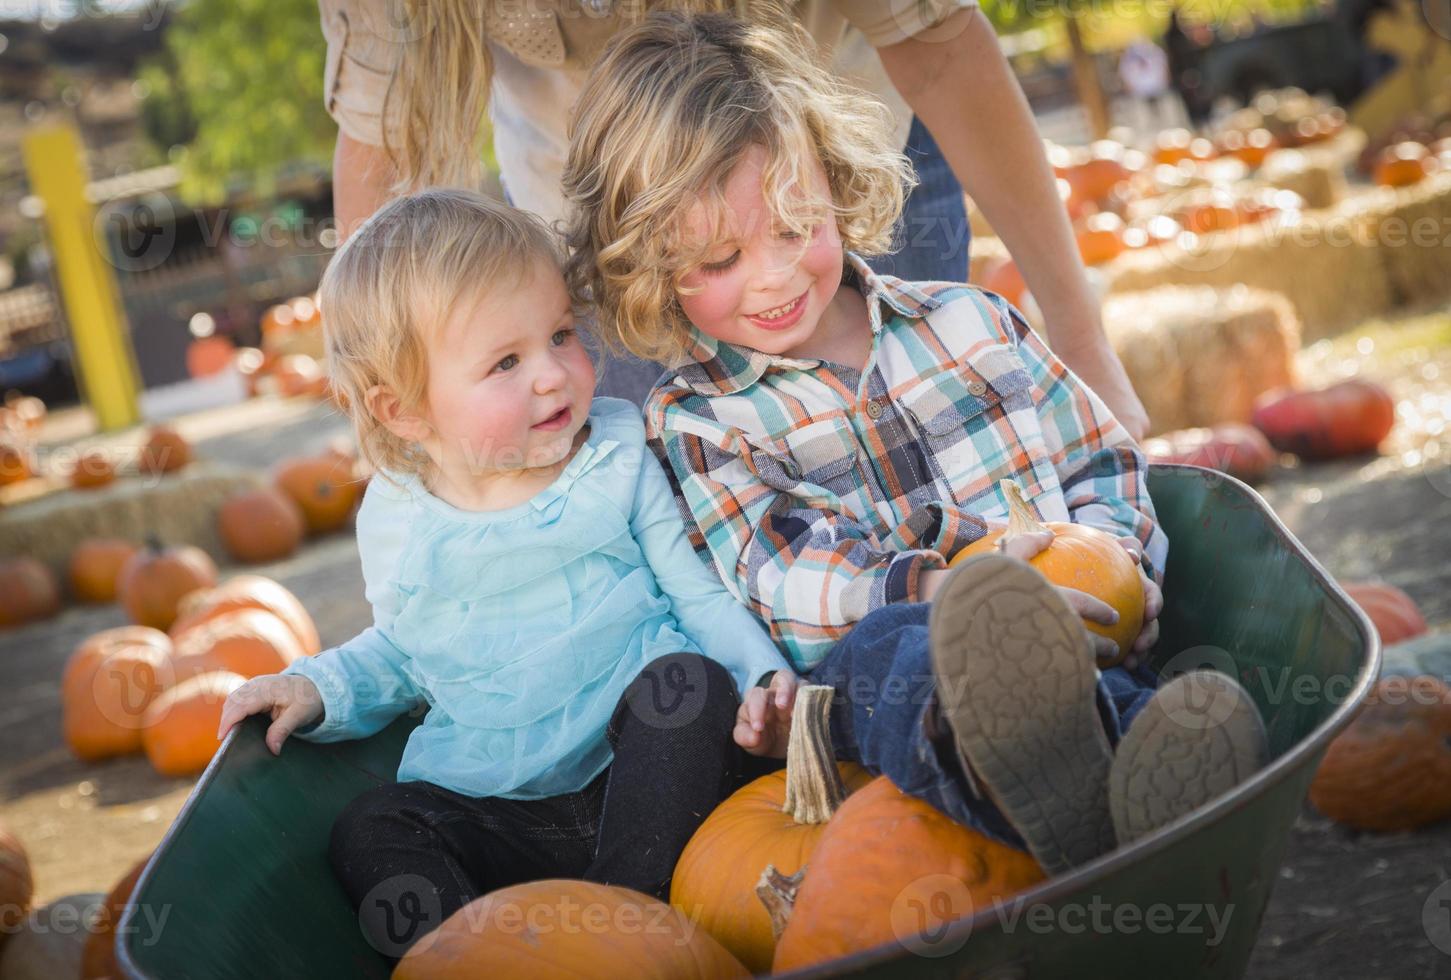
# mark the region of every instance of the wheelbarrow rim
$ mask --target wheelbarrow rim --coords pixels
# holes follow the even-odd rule
[[[1152,857],[1244,805],[1263,789],[1289,778],[1312,754],[1321,752],[1336,735],[1347,726],[1379,675],[1382,657],[1380,639],[1369,618],[1287,528],[1267,501],[1252,487],[1219,471],[1185,464],[1153,464],[1151,471],[1194,473],[1200,480],[1224,483],[1242,494],[1266,516],[1270,531],[1297,554],[1326,593],[1354,623],[1368,652],[1350,695],[1315,730],[1230,793],[1206,806],[1176,819],[1126,847],[1122,847],[1014,896],[1014,902],[1049,905],[1095,882],[1102,881],[1128,865]],[[141,892],[153,874],[158,859],[190,820],[201,796],[249,719],[233,727],[199,779],[137,880],[132,894]],[[779,975],[796,978],[830,977],[845,969],[860,970],[902,956],[900,943],[890,941],[826,962]],[[114,941],[118,965],[128,977],[147,980],[151,977],[135,964],[123,939],[132,932],[136,906],[128,903],[117,927]],[[940,941],[945,945],[966,938],[997,918],[993,909],[988,908],[951,925]]]
[[[1232,791],[1208,805],[1184,815],[1136,841],[1013,896],[1012,902],[1033,905],[1054,903],[1094,883],[1105,880],[1128,865],[1152,858],[1259,796],[1261,790],[1288,779],[1312,755],[1323,751],[1332,739],[1347,726],[1379,676],[1382,657],[1380,639],[1367,614],[1354,602],[1289,530],[1262,496],[1242,481],[1212,469],[1185,464],[1154,464],[1150,471],[1193,472],[1203,480],[1221,482],[1242,493],[1269,518],[1269,529],[1304,561],[1310,573],[1356,625],[1368,653],[1350,694],[1315,730]],[[890,941],[823,963],[778,975],[793,978],[830,977],[846,970],[861,970],[902,956],[901,943]],[[951,924],[938,942],[948,948],[995,922],[998,915],[991,907]]]

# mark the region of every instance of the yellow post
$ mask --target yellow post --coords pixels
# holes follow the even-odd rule
[[[43,201],[56,277],[70,326],[77,371],[84,395],[103,431],[122,428],[138,423],[138,371],[122,314],[117,286],[105,243],[97,238],[93,206],[85,195],[87,180],[82,161],[82,147],[74,128],[62,125],[51,125],[33,128],[23,139],[23,152],[32,192]]]

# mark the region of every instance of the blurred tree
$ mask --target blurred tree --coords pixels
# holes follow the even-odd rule
[[[316,0],[190,0],[177,7],[166,31],[169,57],[154,59],[141,76],[151,88],[144,111],[147,132],[165,153],[172,145],[182,145],[183,194],[195,200],[219,201],[231,182],[246,182],[263,195],[270,193],[280,172],[303,161],[329,167],[337,128],[323,107],[322,86],[325,52]]]

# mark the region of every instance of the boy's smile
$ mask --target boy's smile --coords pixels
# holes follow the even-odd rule
[[[779,355],[820,357],[842,345],[854,350],[853,332],[866,321],[859,294],[855,297],[861,318],[851,317],[852,297],[837,298],[840,291],[844,257],[842,242],[832,215],[829,185],[819,161],[811,160],[806,196],[821,203],[826,219],[817,224],[809,240],[782,230],[762,192],[768,152],[762,146],[752,146],[728,177],[724,190],[725,212],[714,235],[703,204],[689,212],[687,231],[697,241],[712,240],[704,262],[682,277],[683,290],[677,293],[683,312],[696,328],[713,339]]]

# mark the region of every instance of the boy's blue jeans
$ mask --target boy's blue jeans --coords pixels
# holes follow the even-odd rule
[[[1020,848],[1025,843],[989,798],[974,796],[950,737],[934,742],[924,734],[924,715],[935,689],[929,651],[928,619],[931,606],[926,603],[896,603],[877,609],[860,621],[805,678],[807,683],[829,685],[837,689],[831,716],[831,738],[838,761],[858,762],[872,772],[887,775],[901,791],[924,800],[961,823]],[[1144,667],[1132,671],[1116,666],[1102,672],[1098,687],[1098,707],[1110,745],[1115,745],[1156,688],[1156,677]]]

